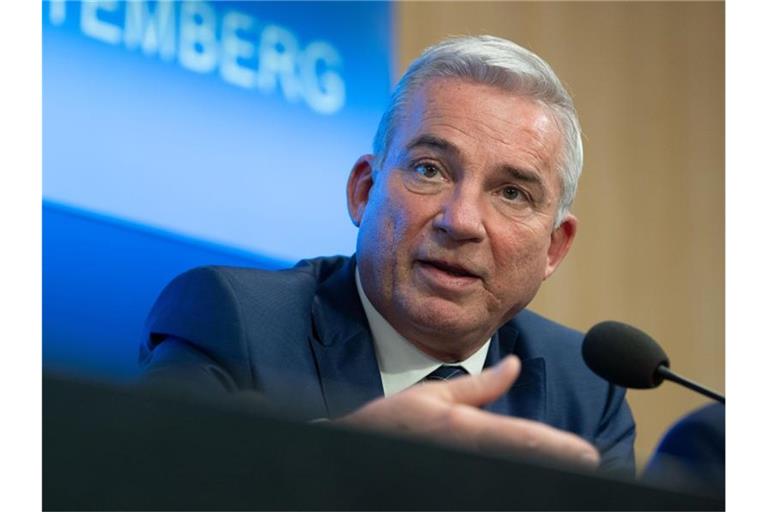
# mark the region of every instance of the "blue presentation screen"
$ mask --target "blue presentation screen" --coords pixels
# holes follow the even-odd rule
[[[95,213],[287,261],[311,256],[354,252],[355,231],[345,210],[345,181],[357,156],[367,153],[391,86],[391,5],[386,2],[74,2],[52,1],[43,4],[43,98],[44,198],[51,203]]]

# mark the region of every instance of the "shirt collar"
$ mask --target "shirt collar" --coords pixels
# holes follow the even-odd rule
[[[425,377],[444,363],[422,352],[418,348],[397,332],[371,304],[361,285],[358,268],[355,268],[355,282],[371,331],[385,396],[390,396],[419,382]],[[452,364],[461,366],[471,375],[479,374],[482,370],[485,362],[491,339],[489,338],[476,352],[463,361]]]

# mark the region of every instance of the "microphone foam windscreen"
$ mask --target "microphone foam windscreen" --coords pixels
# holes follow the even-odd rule
[[[588,367],[594,372],[610,382],[627,388],[652,388],[657,386],[664,380],[656,371],[660,364],[669,367],[669,359],[663,350],[650,336],[638,329],[620,322],[606,321],[593,326],[586,334],[582,347],[582,355]]]

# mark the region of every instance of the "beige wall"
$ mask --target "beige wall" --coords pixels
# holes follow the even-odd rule
[[[551,2],[512,3],[458,2],[407,2],[398,5],[400,70],[424,48],[447,35],[485,33],[506,37],[535,51],[551,64],[573,95],[582,120],[585,142],[585,167],[574,209],[581,222],[574,248],[563,266],[543,287],[532,308],[560,322],[585,330],[601,320],[612,319],[628,322],[648,332],[664,346],[676,371],[724,392],[724,4],[720,2],[699,3]],[[681,415],[707,401],[668,382],[656,390],[633,391],[628,395],[638,423],[637,456],[642,465],[667,426]]]

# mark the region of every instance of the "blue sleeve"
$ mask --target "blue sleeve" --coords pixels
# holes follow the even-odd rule
[[[168,284],[158,297],[147,318],[140,348],[140,364],[143,369],[143,381],[201,390],[234,391],[238,389],[255,387],[250,366],[250,354],[241,331],[240,306],[233,293],[225,275],[214,267],[201,267],[183,273]]]
[[[625,396],[626,390],[620,387],[611,385],[605,409],[595,439],[595,444],[601,454],[601,469],[607,472],[630,477],[635,477],[635,467],[634,444],[636,431],[634,420]]]

